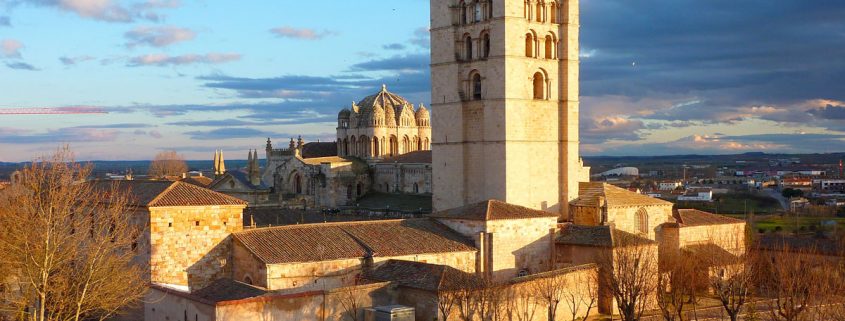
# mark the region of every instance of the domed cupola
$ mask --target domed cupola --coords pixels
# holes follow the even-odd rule
[[[428,125],[430,121],[430,114],[427,108],[422,104],[420,104],[420,106],[416,112],[415,111],[415,115],[416,121],[418,126],[428,126]]]
[[[349,119],[351,114],[351,110],[345,108],[341,110],[338,115],[338,119]]]

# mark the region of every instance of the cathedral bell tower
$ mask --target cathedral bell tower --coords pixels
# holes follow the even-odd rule
[[[569,201],[578,197],[578,180],[584,180],[584,171],[579,158],[578,116],[579,102],[579,0],[431,0],[432,105],[434,194],[434,210],[443,210],[489,199],[497,199],[509,203],[559,213],[565,216]]]

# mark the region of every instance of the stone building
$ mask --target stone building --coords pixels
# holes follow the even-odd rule
[[[415,111],[413,105],[402,97],[388,91],[383,85],[381,91],[373,95],[366,97],[358,103],[353,103],[350,108],[341,110],[338,116],[337,139],[337,156],[353,156],[366,160],[374,160],[404,154],[415,151],[430,150],[431,129],[429,112],[422,104]]]
[[[385,88],[338,114],[338,139],[332,155],[307,156],[303,140],[291,141],[288,149],[274,149],[267,140],[267,165],[261,176],[286,205],[338,204],[372,190],[416,193],[431,187],[436,212],[422,219],[302,225],[230,231],[227,269],[203,288],[179,291],[153,281],[150,303],[145,306],[146,320],[240,320],[249,319],[342,320],[343,297],[360,296],[365,306],[403,304],[416,308],[418,321],[437,318],[446,278],[485,280],[506,289],[521,288],[559,276],[567,278],[570,291],[586,291],[585,280],[596,278],[603,271],[595,264],[614,250],[633,246],[654,249],[656,263],[664,256],[715,248],[728,258],[742,255],[744,222],[698,211],[673,210],[673,204],[601,183],[588,183],[589,176],[579,157],[578,143],[578,1],[470,0],[431,0],[433,131],[428,135],[427,109],[414,107]],[[607,289],[598,283],[599,306],[592,313],[614,314],[615,308]],[[432,139],[431,162],[426,163],[427,137]],[[573,317],[559,310],[559,321]],[[457,320],[454,312],[446,320]]]

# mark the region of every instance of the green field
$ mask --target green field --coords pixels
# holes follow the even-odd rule
[[[790,232],[795,231],[797,226],[798,232],[811,233],[822,228],[830,230],[831,226],[826,226],[822,227],[822,223],[832,221],[837,223],[837,229],[841,230],[845,230],[845,218],[835,217],[815,217],[799,216],[797,217],[789,215],[779,216],[781,215],[767,215],[765,216],[756,216],[754,220],[754,231],[764,230],[766,232],[771,232],[779,230],[786,232]]]
[[[779,213],[783,211],[778,201],[775,199],[766,195],[744,192],[733,192],[735,193],[721,194],[714,195],[714,202],[676,202],[678,208],[692,208],[713,213],[728,214],[742,214],[746,213],[769,214]]]

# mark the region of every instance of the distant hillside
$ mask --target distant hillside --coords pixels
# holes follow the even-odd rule
[[[135,175],[146,175],[151,161],[91,161],[94,167],[94,175],[99,176],[109,173],[118,174],[125,174],[130,168]],[[210,174],[213,170],[213,161],[209,160],[191,160],[186,162],[190,171],[201,171]],[[9,178],[12,172],[24,166],[27,163],[8,163],[0,162],[0,180],[5,180]],[[241,168],[245,168],[247,164],[247,160],[226,160],[226,167],[230,170]]]

